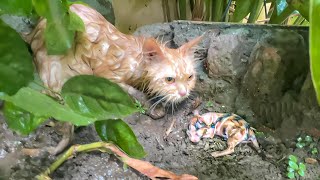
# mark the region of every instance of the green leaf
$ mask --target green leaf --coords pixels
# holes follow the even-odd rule
[[[31,0],[1,0],[0,3],[0,15],[3,14],[9,14],[19,16],[28,16],[31,14],[32,8],[32,4]]]
[[[288,157],[290,161],[297,162],[297,157],[293,155],[289,155],[289,157]]]
[[[277,15],[280,15],[288,5],[286,1],[287,0],[276,0],[276,5],[277,5],[276,9],[277,11]]]
[[[314,155],[318,153],[318,151],[316,147],[314,147],[313,149],[312,147],[311,153]]]
[[[78,126],[84,126],[92,123],[96,120],[89,117],[83,116],[75,112],[67,106],[62,105],[57,102],[48,96],[41,93],[37,91],[27,87],[21,89],[13,96],[8,96],[0,92],[0,99],[10,102],[16,106],[24,110],[33,114],[37,117],[52,117],[57,120],[70,122]]]
[[[12,129],[22,134],[26,135],[33,131],[41,124],[49,118],[47,117],[41,116],[37,116],[22,109],[14,105],[13,103],[9,102],[5,102],[5,105],[3,111],[5,119],[6,122],[10,129]]]
[[[287,167],[287,171],[290,172],[294,172],[295,170],[293,168],[289,167]]]
[[[294,172],[288,172],[287,175],[288,178],[291,179],[295,178]]]
[[[98,134],[103,141],[111,141],[115,143],[117,145],[125,152],[130,156],[136,158],[143,158],[146,154],[143,148],[138,141],[135,135],[129,126],[123,121],[119,119],[115,120],[110,120],[96,121],[95,123],[95,127]]]
[[[296,143],[296,147],[299,148],[303,148],[304,147],[303,143],[299,142],[300,143]]]
[[[273,12],[270,19],[269,24],[280,24],[288,18],[288,16],[289,16],[294,12],[294,8],[291,6],[287,6],[282,12],[280,15],[277,15],[277,13],[275,13],[276,11]],[[275,8],[277,8],[276,5]]]
[[[292,161],[289,161],[289,166],[295,170],[298,170],[299,168],[296,162]]]
[[[0,20],[0,37],[2,42],[5,42],[0,44],[0,92],[6,93],[10,95],[15,94],[21,87],[25,86],[32,80],[33,76],[33,72],[34,70],[32,62],[32,58],[28,50],[26,45],[18,34],[14,30],[7,26]]]
[[[116,119],[125,117],[133,113],[138,111],[134,103],[134,102],[126,92],[122,90],[122,88],[116,84],[104,78],[94,76],[90,75],[80,75],[72,78],[67,81],[62,88],[61,94],[66,103],[76,112],[85,116],[91,117],[99,120],[112,119]]]
[[[298,142],[302,141],[302,139],[303,138],[299,137],[297,139]]]
[[[178,1],[179,5],[179,11],[180,19],[182,20],[186,20],[186,10],[187,12],[186,3],[187,5],[186,1],[188,0],[180,0]],[[207,9],[205,10],[210,12],[210,10]]]
[[[64,21],[48,22],[45,31],[45,39],[46,47],[48,47],[48,54],[51,55],[65,54],[72,46],[74,39],[75,32],[67,29],[68,23],[69,20],[65,19],[62,20]]]
[[[41,79],[40,78],[38,73],[34,73],[34,80],[29,83],[27,87],[29,87],[34,90],[38,90],[36,91],[40,92],[46,89],[46,88],[43,83]]]
[[[248,23],[255,23],[258,18],[263,5],[263,1],[265,0],[255,0],[252,5],[250,9],[250,15],[248,19]]]
[[[320,9],[320,1],[318,0],[311,0],[310,7],[310,29],[309,33],[310,47],[310,60],[311,72],[313,83],[316,93],[319,105],[320,105],[320,68],[319,70],[320,64],[320,53],[319,48],[320,50],[320,43],[319,45],[320,39],[320,19],[319,15]]]
[[[37,13],[41,16],[45,17],[47,19],[47,23],[45,31],[45,44],[48,50],[48,55],[53,55],[66,54],[67,50],[71,48],[74,41],[75,30],[70,30],[67,28],[77,28],[81,29],[80,25],[78,26],[74,24],[81,23],[77,20],[74,20],[74,15],[72,18],[69,16],[68,11],[69,6],[66,0],[32,0],[33,4]],[[70,19],[72,19],[73,22],[70,22]],[[69,24],[72,23],[72,25]]]
[[[312,142],[313,141],[311,136],[307,135],[305,138],[305,141],[308,142]]]
[[[78,31],[82,32],[86,29],[85,28],[84,24],[81,18],[76,14],[70,11],[69,12],[70,22],[68,26],[68,29],[74,31]]]
[[[309,0],[287,0],[288,4],[296,10],[298,10],[301,15],[307,20],[309,21]],[[319,1],[317,0],[310,0],[313,1]]]
[[[223,9],[225,2],[222,0],[218,1],[212,1],[212,5],[211,3],[212,7],[211,11],[212,13],[212,21],[216,22],[220,22],[222,19],[222,14],[223,16],[224,7]]]
[[[300,176],[304,176],[305,174],[304,170],[299,169],[298,172],[298,173]]]
[[[300,162],[299,165],[299,169],[305,171],[306,169],[306,168],[305,164]]]
[[[33,5],[38,15],[39,15],[46,18],[49,21],[61,21],[66,13],[67,13],[68,7],[66,0],[32,0]]]
[[[242,20],[250,13],[252,5],[253,4],[255,0],[237,0],[236,3],[236,5],[235,12],[234,12],[232,21],[235,22],[240,22]]]

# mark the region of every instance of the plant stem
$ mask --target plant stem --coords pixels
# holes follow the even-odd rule
[[[39,175],[35,177],[40,180],[45,180],[50,179],[49,176],[49,174],[56,170],[59,166],[76,153],[79,152],[87,151],[91,151],[98,150],[111,143],[99,142],[95,142],[95,143],[80,145],[76,145],[72,146],[65,152],[60,156],[58,158],[53,164],[42,173]]]

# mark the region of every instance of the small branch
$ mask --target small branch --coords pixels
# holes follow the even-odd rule
[[[73,157],[75,153],[82,152],[86,152],[98,150],[104,152],[111,151],[124,163],[136,170],[152,179],[162,178],[167,179],[173,179],[177,180],[188,179],[192,180],[199,179],[194,176],[186,174],[177,175],[169,171],[164,170],[154,166],[148,162],[132,158],[128,156],[123,152],[115,145],[111,143],[101,142],[96,142],[91,144],[77,145],[71,146],[67,151],[60,156],[58,158],[52,165],[43,172],[36,177],[36,179],[41,180],[50,180],[49,174],[50,174],[55,170],[62,164],[71,157]]]

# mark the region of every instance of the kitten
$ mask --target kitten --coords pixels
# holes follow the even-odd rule
[[[41,79],[47,87],[56,92],[59,92],[66,81],[73,76],[83,74],[88,74],[106,78],[118,84],[131,95],[140,101],[150,109],[151,103],[141,91],[145,92],[149,96],[161,97],[161,99],[154,104],[154,107],[162,100],[166,102],[174,103],[179,102],[188,97],[195,85],[196,79],[194,52],[194,46],[199,43],[201,37],[196,38],[177,49],[171,49],[151,38],[137,37],[121,33],[100,14],[95,10],[87,6],[79,4],[74,4],[70,6],[70,10],[75,13],[83,20],[86,30],[82,33],[77,33],[75,39],[75,43],[71,49],[64,55],[48,55],[44,42],[44,32],[46,24],[46,20],[42,19],[37,26],[30,37],[31,48],[34,54],[34,60]],[[164,116],[164,111],[150,111],[151,118],[158,118]]]

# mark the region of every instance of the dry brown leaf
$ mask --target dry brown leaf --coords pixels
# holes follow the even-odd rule
[[[128,157],[125,153],[122,152],[119,148],[114,145],[109,145],[104,148],[107,148],[114,152],[116,155],[120,156],[122,161],[131,167],[150,178],[154,180],[158,179],[162,179],[181,180],[197,180],[198,178],[192,175],[187,174],[177,175],[172,172],[161,169],[152,165],[151,163],[144,161]]]
[[[192,110],[197,109],[195,108],[199,107],[199,105],[200,105],[202,101],[200,97],[197,97],[193,102],[192,106]]]
[[[305,158],[305,162],[309,164],[316,164],[317,162],[317,160],[313,158]]]

